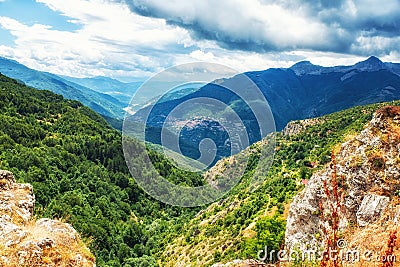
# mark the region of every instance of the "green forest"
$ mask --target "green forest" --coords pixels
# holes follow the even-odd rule
[[[186,209],[164,205],[148,196],[138,187],[128,171],[122,151],[121,134],[110,126],[102,117],[76,101],[64,100],[62,96],[47,91],[30,88],[0,74],[0,169],[12,170],[19,182],[33,184],[36,200],[36,215],[40,217],[58,218],[71,224],[85,239],[96,256],[98,266],[157,266],[155,256],[162,249],[165,239],[172,238],[173,233],[178,233],[184,222],[196,214],[199,209]],[[199,176],[186,175],[172,166],[159,154],[153,152],[149,155],[163,168],[165,176],[176,183],[193,184],[187,178],[200,179]]]
[[[207,247],[202,255],[209,255],[211,263],[228,261],[239,258],[255,258],[258,251],[266,246],[279,249],[284,237],[285,225],[285,206],[303,186],[301,181],[308,178],[325,164],[329,162],[332,149],[345,140],[346,136],[359,132],[371,118],[374,111],[384,104],[357,107],[318,118],[316,123],[308,126],[298,134],[290,136],[276,133],[277,146],[274,160],[269,173],[264,174],[265,182],[256,192],[248,191],[248,183],[255,170],[261,149],[260,144],[251,145],[251,159],[241,182],[222,200],[207,207],[189,208],[174,207],[158,202],[140,189],[128,171],[123,154],[121,133],[113,128],[99,115],[76,101],[69,100],[48,91],[33,89],[0,74],[0,168],[12,171],[19,182],[33,184],[37,204],[35,214],[39,217],[57,218],[69,223],[79,232],[96,256],[98,266],[123,267],[136,266],[165,266],[174,262],[175,249],[179,246],[194,252],[198,245],[208,242],[216,245]],[[170,181],[188,186],[199,185],[204,182],[201,175],[187,173],[178,169],[158,152],[150,150],[150,156],[158,169]],[[255,220],[254,234],[246,238],[243,233]],[[197,254],[187,253],[193,263]],[[203,224],[199,223],[208,219],[213,222]],[[225,249],[221,249],[222,244],[231,244]],[[233,201],[239,204],[231,208]],[[315,167],[310,167],[312,163],[317,163]],[[223,212],[225,216],[215,216]],[[398,105],[398,101],[389,104]]]

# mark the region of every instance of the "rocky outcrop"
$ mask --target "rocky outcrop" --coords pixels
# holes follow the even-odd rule
[[[376,195],[374,194],[369,194],[365,195],[360,205],[356,214],[357,220],[358,225],[363,227],[375,222],[379,219],[382,214],[383,211],[385,210],[389,203],[389,197]]]
[[[54,220],[44,219],[36,220],[32,218],[35,201],[32,185],[26,184],[17,184],[12,173],[7,171],[0,171],[0,266],[14,267],[19,266],[27,266],[31,267],[40,266],[74,266],[91,267],[95,266],[95,260],[91,253],[81,240],[80,236],[69,224]]]
[[[288,136],[296,135],[305,130],[307,126],[310,126],[315,124],[319,122],[321,120],[318,118],[311,118],[313,119],[308,119],[296,121],[290,121],[282,131],[283,135]]]
[[[368,126],[356,137],[342,145],[340,150],[336,157],[336,168],[332,163],[319,172],[313,175],[304,190],[295,197],[291,205],[287,222],[285,241],[287,248],[293,248],[298,245],[302,248],[307,246],[316,247],[322,247],[324,232],[329,226],[321,215],[321,208],[326,209],[329,205],[324,184],[330,186],[335,168],[338,179],[344,180],[340,186],[343,193],[341,200],[342,204],[339,227],[341,232],[345,232],[350,226],[363,228],[382,220],[389,210],[397,209],[398,196],[400,188],[400,107],[385,107],[376,112]],[[385,225],[394,223],[393,216],[385,221]]]

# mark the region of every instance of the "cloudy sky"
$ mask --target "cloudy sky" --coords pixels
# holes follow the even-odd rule
[[[0,56],[14,59],[32,68],[76,77],[95,76],[108,76],[125,80],[147,77],[175,64],[198,61],[207,61],[223,64],[242,71],[266,69],[272,67],[287,67],[300,60],[309,60],[313,63],[327,66],[349,64],[362,60],[371,55],[376,55],[385,61],[400,62],[400,0],[315,0],[311,1],[291,0],[165,0],[0,0]]]

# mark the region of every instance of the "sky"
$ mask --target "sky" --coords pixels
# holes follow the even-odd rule
[[[400,0],[315,0],[311,1],[289,0],[157,0],[0,0],[0,56],[9,58],[35,69],[75,77],[107,76],[126,81],[131,81],[143,79],[174,65],[199,61],[211,62],[225,65],[240,71],[261,70],[273,67],[288,67],[299,61],[308,60],[315,64],[326,66],[354,64],[372,55],[378,56],[383,61],[400,62]]]

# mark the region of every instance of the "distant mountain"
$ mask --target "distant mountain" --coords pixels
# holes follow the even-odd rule
[[[399,75],[400,75],[400,63],[382,62],[378,57],[372,56],[367,59],[350,66],[342,66],[326,67],[315,65],[308,61],[302,61],[295,64],[289,69],[293,70],[298,76],[305,75],[314,75],[330,73],[335,72],[340,73],[344,73],[355,70],[360,71],[365,71],[370,72],[387,69]]]
[[[65,79],[69,81],[80,85],[86,87],[90,88],[98,92],[110,95],[117,99],[122,103],[128,105],[131,99],[137,90],[143,83],[142,81],[139,81],[127,83],[122,82],[118,80],[106,77],[98,76],[100,77],[84,78],[77,78],[65,76],[61,76]]]
[[[49,90],[55,93],[63,95],[66,99],[77,100],[104,116],[114,118],[123,118],[125,113],[123,109],[126,107],[126,104],[122,103],[117,99],[107,94],[101,93],[86,87],[70,81],[50,73],[33,70],[21,64],[16,61],[1,57],[0,58],[0,73],[12,78],[19,80],[27,85],[38,89]]]
[[[281,130],[290,121],[320,116],[349,108],[354,106],[400,99],[400,64],[392,63],[384,63],[375,57],[371,57],[366,60],[351,66],[326,67],[315,65],[309,62],[300,62],[289,68],[274,68],[262,71],[243,73],[252,80],[260,89],[268,101],[274,116],[277,130]],[[209,84],[192,93],[181,98],[159,103],[154,106],[146,123],[152,127],[163,127],[167,115],[176,107],[187,101],[206,97],[216,99],[230,106],[239,116],[243,120],[248,132],[250,144],[260,140],[259,130],[256,122],[246,104],[231,92],[222,88],[226,84],[233,84],[241,76],[235,76],[222,82],[221,86],[214,84]],[[229,143],[225,143],[226,134],[217,133],[221,127],[216,127],[206,118],[202,120],[196,117],[193,121],[189,130],[180,132],[180,140],[193,145],[193,149],[186,155],[190,157],[195,158],[199,156],[198,148],[201,140],[213,137],[218,149],[217,153],[218,157],[227,156],[230,150]],[[149,107],[144,107],[130,119],[143,122],[143,116]],[[195,129],[200,134],[194,134],[191,129]],[[158,138],[148,141],[157,143]]]
[[[164,82],[152,82],[152,86],[155,86],[149,90],[140,90],[140,93],[135,95],[139,88],[143,85],[144,81],[138,81],[127,83],[122,82],[118,80],[106,77],[78,78],[62,76],[64,79],[79,85],[90,88],[96,91],[110,95],[117,99],[121,102],[130,107],[129,112],[134,113],[138,110],[157,101],[162,102],[175,99],[180,98],[193,92],[200,88],[202,86],[195,82],[190,84],[182,85],[176,88],[173,88],[165,94],[165,92],[171,85]],[[174,85],[174,82],[170,83]]]
[[[271,69],[263,71],[246,73],[259,87],[262,90],[268,101],[274,114],[276,125],[278,130],[282,129],[289,121],[320,116],[355,106],[400,99],[400,64],[390,63],[384,63],[375,57],[371,57],[366,60],[351,66],[324,67],[305,62],[301,62],[294,65],[288,69]]]

